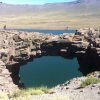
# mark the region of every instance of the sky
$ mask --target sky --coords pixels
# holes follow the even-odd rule
[[[48,3],[61,2],[66,2],[77,1],[75,0],[0,0],[0,2],[11,4],[43,4]]]

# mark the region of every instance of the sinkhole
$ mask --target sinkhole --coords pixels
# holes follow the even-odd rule
[[[82,75],[82,74],[79,70],[79,65],[77,59],[78,58],[71,59],[73,60],[67,59],[62,58],[64,57],[56,56],[44,56],[40,58],[35,58],[33,61],[28,63],[29,64],[23,65],[20,67],[20,80],[24,85],[26,87],[38,87],[42,86],[53,87],[59,84],[61,84],[75,77],[83,76]]]

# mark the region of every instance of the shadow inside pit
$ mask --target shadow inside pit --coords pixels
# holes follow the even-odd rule
[[[96,71],[100,71],[100,56],[98,56],[98,55],[95,50],[95,49],[90,50],[92,49],[87,49],[86,54],[85,54],[81,56],[79,56],[77,57],[79,65],[80,66],[79,69],[83,74],[84,75],[86,75],[92,72]]]

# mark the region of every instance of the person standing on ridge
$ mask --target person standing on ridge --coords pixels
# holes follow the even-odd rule
[[[4,25],[3,29],[6,30],[6,25]]]

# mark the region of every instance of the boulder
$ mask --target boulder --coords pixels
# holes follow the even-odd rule
[[[13,36],[13,40],[16,42],[24,41],[20,38],[20,36],[16,34]]]

